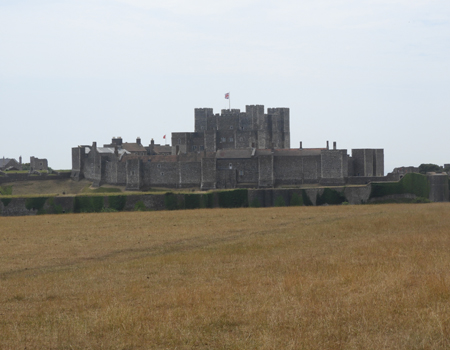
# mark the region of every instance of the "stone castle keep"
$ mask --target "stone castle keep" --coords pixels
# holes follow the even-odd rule
[[[243,113],[238,109],[222,110],[221,114],[214,114],[212,108],[203,108],[195,109],[195,132],[174,132],[171,137],[172,145],[157,145],[152,141],[148,146],[144,146],[138,137],[135,143],[126,143],[119,137],[113,138],[111,143],[98,147],[96,143],[72,148],[72,170],[71,177],[75,180],[85,178],[93,182],[94,187],[104,184],[125,185],[127,190],[138,190],[154,187],[183,188],[197,187],[206,190],[220,188],[233,188],[242,187],[265,188],[309,184],[332,185],[355,184],[364,184],[374,180],[380,181],[387,180],[384,176],[384,158],[383,149],[352,149],[350,157],[345,149],[337,149],[336,142],[331,149],[327,141],[326,148],[303,148],[301,141],[298,148],[291,148],[290,139],[289,108],[269,108],[265,114],[263,105],[249,105]]]

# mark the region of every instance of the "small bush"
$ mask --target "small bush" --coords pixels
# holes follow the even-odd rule
[[[346,197],[341,193],[340,193],[335,190],[327,188],[325,188],[322,194],[322,195],[317,194],[317,198],[316,205],[321,205],[328,204],[335,205],[340,204],[347,201]]]
[[[249,206],[254,208],[258,208],[262,207],[260,200],[258,198],[254,198],[250,203]]]
[[[38,214],[42,214],[43,208],[43,207],[45,204],[45,202],[50,198],[46,197],[35,197],[33,198],[27,198],[25,204],[26,209],[31,210],[37,210],[38,212]]]
[[[104,198],[101,196],[77,196],[74,200],[74,212],[77,213],[101,212],[104,206]]]
[[[184,197],[185,209],[197,209],[201,207],[202,199],[200,194],[185,194]]]
[[[168,210],[177,210],[178,208],[177,198],[175,194],[171,192],[167,192],[169,193],[166,193],[164,198],[165,208]]]
[[[117,212],[119,211],[115,209],[110,207],[105,207],[104,208],[103,207],[101,211],[102,213],[109,212]]]
[[[12,198],[1,198],[1,200],[3,204],[5,207],[9,205],[8,204],[12,201]]]
[[[12,195],[12,186],[0,186],[0,195]]]
[[[142,202],[144,201],[139,201],[135,204],[134,209],[136,211],[146,211],[147,209],[144,203]]]
[[[404,194],[410,193],[415,195],[418,197],[428,198],[429,196],[430,186],[427,177],[423,175],[415,173],[407,173],[399,182],[391,183],[373,183],[370,198],[374,198],[381,197],[389,195]]]
[[[286,206],[286,204],[284,199],[281,195],[279,196],[275,199],[274,206],[277,207],[281,207]]]
[[[212,193],[201,194],[201,200],[200,207],[203,208],[213,208],[214,196],[214,194]]]
[[[220,208],[231,208],[244,207],[248,207],[248,189],[237,189],[235,190],[227,191],[223,191],[218,193],[219,203]]]
[[[301,198],[297,193],[293,193],[290,200],[290,206],[302,206],[303,204],[302,196]]]
[[[122,211],[124,208],[126,204],[126,196],[122,195],[118,196],[109,196],[108,199],[108,207],[116,211]]]

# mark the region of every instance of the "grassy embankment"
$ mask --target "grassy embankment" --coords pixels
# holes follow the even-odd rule
[[[228,209],[100,214],[50,215],[31,217],[0,217],[0,349],[192,349],[448,349],[450,345],[450,204],[405,205],[387,205]]]

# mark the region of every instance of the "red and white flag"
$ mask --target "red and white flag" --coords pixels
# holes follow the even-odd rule
[[[166,139],[166,135],[165,136],[164,134],[163,139]]]
[[[230,93],[229,92],[225,94],[225,99],[229,99],[230,97]]]

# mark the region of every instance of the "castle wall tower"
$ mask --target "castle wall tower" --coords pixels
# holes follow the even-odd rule
[[[275,148],[290,148],[290,129],[289,122],[290,124],[289,115],[289,108],[268,108],[268,115],[270,115],[272,119],[271,121],[272,125],[272,133],[271,137]]]
[[[196,108],[195,111],[195,132],[200,132],[208,130],[208,119],[213,116],[213,109],[211,108]]]

